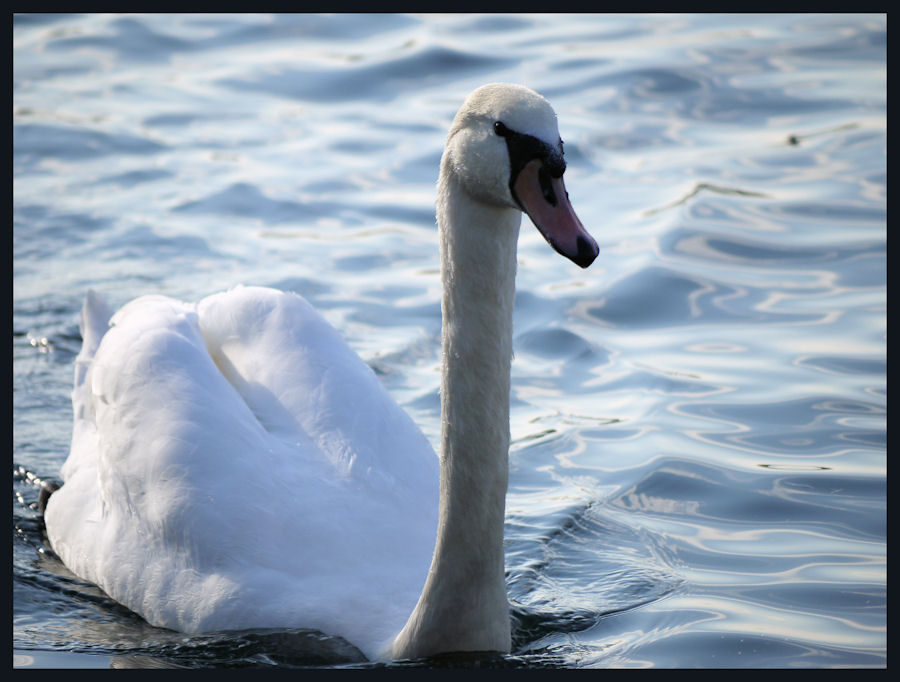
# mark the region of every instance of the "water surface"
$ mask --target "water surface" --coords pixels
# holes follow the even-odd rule
[[[491,665],[583,667],[884,667],[886,660],[886,15],[825,15],[53,15],[15,15],[13,30],[13,595],[15,667],[282,666],[339,664],[342,653],[309,633],[271,632],[189,637],[152,627],[67,571],[42,545],[33,478],[55,478],[66,456],[71,428],[70,395],[82,297],[92,286],[117,306],[142,293],[160,293],[191,301],[243,282],[297,291],[313,303],[373,368],[434,444],[439,433],[440,290],[433,200],[445,130],[467,92],[488,81],[518,81],[548,96],[558,113],[568,164],[566,182],[573,204],[602,250],[593,267],[583,271],[554,254],[526,220],[519,245],[506,554],[515,648]]]

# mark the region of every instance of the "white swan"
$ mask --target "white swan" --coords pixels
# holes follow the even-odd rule
[[[263,627],[312,628],[347,639],[369,657],[409,658],[453,651],[509,651],[510,629],[502,542],[508,469],[510,368],[517,235],[523,210],[559,252],[586,268],[599,251],[573,212],[561,177],[565,168],[555,114],[545,98],[524,87],[492,83],[470,94],[453,121],[442,158],[437,203],[443,286],[442,436],[440,458],[363,362],[302,297],[269,289],[240,287],[191,304],[145,295],[112,314],[95,294],[88,294],[82,314],[83,348],[76,361],[72,447],[61,473],[65,484],[50,497],[45,512],[48,540],[67,567],[155,625],[191,633]]]

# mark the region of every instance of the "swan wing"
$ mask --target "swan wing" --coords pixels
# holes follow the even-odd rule
[[[421,591],[432,553],[437,517],[438,463],[429,443],[365,364],[302,297],[268,289],[240,287],[193,304],[147,295],[124,306],[102,330],[107,313],[98,297],[88,296],[83,315],[85,345],[77,369],[73,403],[76,413],[71,453],[62,471],[65,485],[51,497],[46,513],[49,540],[66,565],[154,624],[187,632],[264,627],[305,627],[344,637],[372,656],[402,625]]]

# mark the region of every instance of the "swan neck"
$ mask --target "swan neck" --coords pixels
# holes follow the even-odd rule
[[[451,198],[439,213],[442,253],[442,425],[441,458],[443,479],[449,482],[462,473],[479,472],[474,481],[458,486],[442,486],[442,502],[454,499],[454,495],[466,495],[478,485],[505,502],[509,430],[509,400],[517,242],[521,213],[507,208],[487,205],[474,199],[460,187],[450,182],[445,195]],[[486,474],[490,472],[503,480],[494,480]]]
[[[487,204],[471,196],[446,168],[442,166],[438,204],[443,293],[442,304],[442,414],[440,503],[438,533],[432,565],[419,603],[395,643],[395,656],[415,657],[450,651],[508,651],[510,646],[509,606],[506,594],[503,537],[508,470],[510,374],[517,243],[521,212],[510,208]]]

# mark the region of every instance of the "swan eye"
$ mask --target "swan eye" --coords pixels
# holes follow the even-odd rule
[[[510,132],[510,131],[506,125],[499,121],[496,121],[493,125],[494,130],[497,135],[502,137],[506,137]]]

